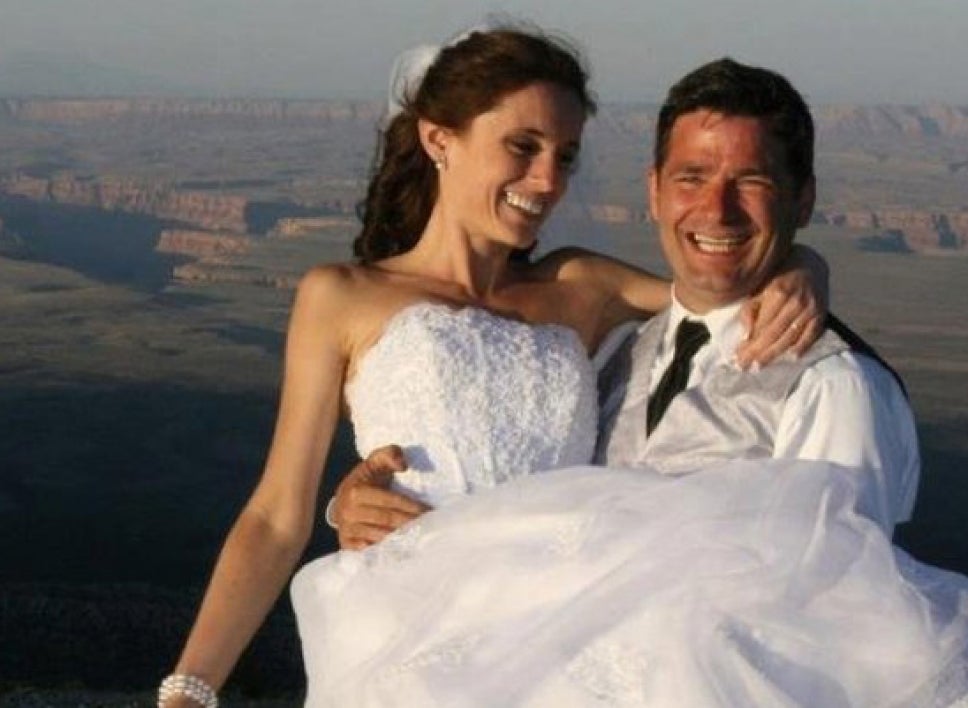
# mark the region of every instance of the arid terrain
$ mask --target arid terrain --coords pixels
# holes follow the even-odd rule
[[[316,101],[140,99],[0,99],[0,548],[0,705],[77,705],[77,689],[99,690],[87,705],[140,705],[174,659],[223,536],[260,470],[272,429],[287,312],[298,275],[313,263],[348,259],[379,114],[374,104]],[[905,378],[918,419],[925,463],[916,518],[897,533],[900,544],[925,561],[968,573],[968,483],[968,313],[968,108],[827,106],[818,108],[818,215],[802,239],[824,253],[831,265],[833,309],[873,343]],[[661,259],[645,214],[642,181],[655,112],[652,106],[608,105],[589,128],[574,196],[553,224],[546,248],[568,241],[602,249],[661,272]],[[229,693],[265,705],[297,702],[302,679],[289,603],[284,599],[231,681]],[[349,428],[342,428],[322,495],[354,459]],[[321,527],[310,555],[332,547],[333,537]]]

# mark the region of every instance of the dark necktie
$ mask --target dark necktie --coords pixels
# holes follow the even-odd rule
[[[682,319],[676,331],[674,357],[649,399],[647,414],[647,434],[650,435],[660,420],[674,397],[686,387],[690,372],[693,357],[702,346],[708,342],[710,335],[705,324]]]

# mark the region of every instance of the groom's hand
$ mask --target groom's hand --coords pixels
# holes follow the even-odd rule
[[[333,501],[332,520],[336,524],[340,547],[344,549],[360,550],[381,540],[387,535],[431,508],[426,505],[389,489],[393,474],[407,469],[407,464],[402,451],[397,445],[392,445],[377,449],[350,471],[338,485]]]

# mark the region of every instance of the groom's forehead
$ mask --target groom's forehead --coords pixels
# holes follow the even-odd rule
[[[667,161],[673,146],[689,149],[697,148],[709,142],[715,131],[725,129],[731,138],[724,147],[734,147],[741,137],[755,154],[765,160],[770,160],[775,156],[782,155],[782,147],[774,136],[766,119],[759,116],[737,113],[722,112],[714,108],[701,108],[679,115],[671,126],[667,139],[666,152]],[[739,130],[734,129],[739,125]]]
[[[679,152],[697,150],[709,138],[707,130],[722,122],[744,123],[747,129],[748,144],[752,149],[747,152],[747,157],[770,167],[772,172],[779,177],[794,178],[787,147],[773,129],[769,117],[743,112],[723,111],[715,107],[700,107],[683,113],[675,118],[665,135],[656,134],[653,146],[656,157],[660,157],[657,147],[661,140],[661,164],[653,165],[658,171],[668,167],[674,146]]]

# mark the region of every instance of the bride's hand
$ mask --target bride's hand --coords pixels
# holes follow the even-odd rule
[[[737,363],[744,368],[754,364],[766,364],[789,350],[799,356],[806,352],[823,332],[829,301],[829,272],[826,261],[815,251],[805,246],[795,245],[775,276],[743,308],[743,318],[749,337],[737,350]]]
[[[402,450],[397,445],[390,445],[376,450],[349,472],[338,485],[332,506],[332,520],[337,530],[340,548],[352,550],[360,550],[381,540],[387,535],[427,511],[431,507],[388,489],[394,473],[406,470],[407,466]]]

